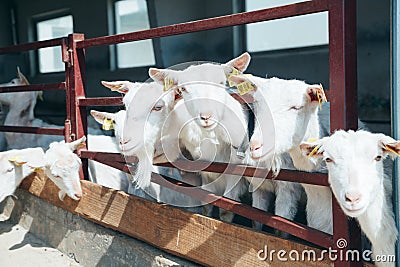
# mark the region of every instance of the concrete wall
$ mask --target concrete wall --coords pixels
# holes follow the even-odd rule
[[[184,266],[193,267],[198,265],[188,261],[171,255],[138,240],[95,224],[83,219],[34,196],[23,190],[19,189],[16,192],[17,200],[9,198],[0,205],[0,215],[9,217],[8,222],[13,224],[18,224],[26,229],[31,233],[52,247],[56,248],[76,261],[82,266],[108,266],[112,267],[123,266],[155,266],[159,267],[176,266]],[[30,244],[33,246],[38,246],[38,244]]]
[[[372,129],[388,131],[389,113],[389,84],[390,4],[389,0],[376,1],[372,0],[357,1],[358,57],[358,83],[360,116],[362,120],[377,121],[379,125],[372,125]],[[36,18],[63,11],[73,15],[75,32],[82,33],[88,38],[111,34],[108,6],[112,6],[112,0],[86,0],[84,5],[78,0],[53,1],[49,0],[32,1],[22,0],[10,0],[0,2],[0,29],[1,45],[12,44],[11,32],[6,30],[10,27],[10,7],[14,8],[16,16],[18,39],[20,43],[34,41],[33,23]],[[234,54],[233,28],[227,28],[162,38],[154,41],[158,56],[157,67],[167,67],[178,63],[196,60],[209,60],[223,63],[246,49],[236,42],[239,47]],[[258,75],[278,76],[284,78],[297,78],[313,83],[321,83],[328,87],[328,51],[326,46],[308,48],[255,53],[249,71]],[[236,9],[240,11],[244,8],[233,5],[239,1],[185,0],[148,0],[149,9],[153,14],[151,21],[152,27],[166,25],[216,16],[230,14]],[[105,89],[99,84],[100,80],[115,80],[119,79],[140,80],[147,80],[147,68],[143,67],[127,69],[111,70],[109,46],[87,49],[87,95],[92,96],[110,95],[109,91]],[[29,55],[25,54],[0,57],[0,80],[7,81],[13,77],[16,64],[20,65],[31,80],[36,83],[61,81],[65,78],[59,74],[37,74],[34,69],[35,63],[29,61]],[[36,111],[40,117],[50,113],[64,114],[64,92],[45,92],[46,103],[38,103]]]

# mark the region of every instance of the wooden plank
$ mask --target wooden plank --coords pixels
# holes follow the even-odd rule
[[[40,172],[30,176],[23,181],[20,187],[41,198],[55,205],[101,225],[118,231],[148,243],[170,253],[199,263],[208,266],[282,266],[282,262],[278,261],[275,253],[275,260],[260,261],[257,257],[257,253],[267,245],[269,252],[273,249],[277,251],[282,249],[286,251],[297,250],[300,254],[304,250],[313,249],[308,246],[268,235],[264,233],[254,231],[250,229],[226,223],[200,215],[191,213],[165,205],[155,203],[115,190],[106,188],[88,181],[82,181],[83,196],[80,201],[74,201],[66,197],[64,202],[60,201],[57,194],[58,190],[55,185]],[[324,261],[294,262],[286,262],[284,266],[332,266],[331,262],[326,259]],[[314,249],[318,255],[319,249]]]

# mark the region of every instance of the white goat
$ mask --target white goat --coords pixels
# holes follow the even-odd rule
[[[251,159],[270,168],[277,175],[282,167],[292,167],[284,161],[288,152],[294,165],[297,169],[310,171],[316,167],[301,154],[299,147],[300,143],[310,138],[319,138],[318,106],[325,98],[323,90],[319,85],[309,85],[304,82],[296,80],[286,80],[275,78],[268,79],[252,76],[231,76],[232,81],[237,84],[248,84],[254,99],[254,111],[256,118],[255,129],[250,141],[250,151]],[[264,210],[268,210],[271,192],[275,191],[276,197],[275,214],[289,219],[293,219],[297,211],[297,204],[301,195],[299,184],[282,181],[265,181],[251,177],[250,181],[253,185],[253,206]],[[312,227],[331,233],[332,229],[331,217],[322,218],[320,214],[321,209],[331,210],[330,189],[325,187],[303,184],[307,197],[307,222]],[[327,204],[320,209],[321,203]],[[257,228],[261,228],[260,224],[256,223]]]
[[[84,136],[77,140],[66,144],[64,141],[51,143],[48,150],[45,153],[44,159],[45,163],[45,173],[55,184],[60,189],[59,194],[60,200],[63,200],[66,195],[75,200],[79,200],[82,196],[82,189],[81,189],[79,172],[81,167],[81,159],[77,155],[73,153],[76,149],[86,141],[86,137]]]
[[[371,242],[374,256],[387,255],[395,255],[395,243],[397,239],[397,233],[391,202],[391,170],[384,171],[383,159],[389,155],[393,157],[398,156],[400,151],[400,142],[393,139],[383,134],[373,134],[366,131],[347,131],[340,130],[330,136],[311,143],[304,143],[300,146],[304,154],[313,158],[324,158],[328,171],[329,183],[336,198],[345,214],[357,219],[363,231]],[[386,263],[375,261],[376,266],[395,266],[395,263]],[[320,210],[324,213],[331,212],[326,210]]]
[[[126,115],[123,123],[115,121],[118,125],[114,127],[116,137],[119,138],[122,152],[126,155],[137,155],[139,162],[134,175],[132,178],[137,187],[144,190],[151,189],[151,173],[153,169],[153,161],[156,144],[160,139],[162,123],[171,111],[174,103],[173,94],[169,93],[164,95],[163,88],[155,82],[149,83],[132,83],[128,81],[117,81],[113,82],[102,82],[104,86],[108,87],[115,91],[126,94],[123,99],[125,106],[131,112],[134,119],[132,119],[133,139],[137,143],[130,153],[126,153],[124,144],[123,133],[126,123]],[[155,193],[154,198],[160,199],[159,191]],[[145,129],[146,126],[146,132],[140,129]]]
[[[161,174],[174,177],[175,179],[182,180],[192,185],[200,185],[198,176],[193,173],[179,172],[175,169],[163,167],[154,167],[149,164],[145,164],[147,160],[146,156],[154,152],[154,157],[157,162],[161,162],[164,157],[160,141],[160,122],[165,121],[167,116],[173,116],[178,121],[181,116],[176,116],[179,114],[172,114],[171,109],[174,105],[175,99],[169,96],[165,96],[161,86],[155,83],[145,84],[139,82],[121,81],[116,81],[110,82],[102,81],[102,84],[112,90],[124,94],[123,101],[126,108],[133,102],[133,98],[138,95],[138,90],[144,90],[152,88],[146,92],[151,95],[149,101],[141,104],[150,108],[155,104],[151,100],[157,101],[158,106],[153,109],[150,117],[147,121],[148,127],[154,133],[144,137],[146,146],[141,146],[144,151],[137,153],[139,160],[136,173],[132,179],[135,184],[139,181],[150,179],[150,175],[152,171]],[[121,140],[123,132],[125,120],[125,111],[120,111],[115,114],[111,113],[91,111],[91,114],[97,116],[96,120],[101,124],[106,119],[113,124],[115,135],[120,141],[122,149],[122,144]],[[148,187],[147,191],[151,196],[159,201],[173,205],[179,205],[178,201],[172,202],[173,197],[166,188],[164,193],[162,187],[160,191],[158,184],[150,184],[149,186],[139,185],[138,188],[132,188],[132,193],[137,194],[140,189]],[[185,200],[188,206],[193,206],[194,200]],[[140,110],[135,109],[134,112],[140,114]],[[194,202],[198,205],[198,202]],[[139,106],[134,107],[139,108]]]
[[[227,76],[235,69],[242,72],[247,68],[250,60],[250,55],[246,53],[223,65],[207,63],[191,66],[182,71],[178,71],[167,69],[161,70],[153,68],[149,69],[149,75],[156,81],[174,89],[175,93],[183,98],[183,103],[175,105],[174,113],[179,115],[183,121],[178,122],[172,117],[166,123],[167,131],[169,138],[163,145],[164,152],[169,161],[175,160],[181,153],[179,147],[178,139],[189,152],[195,160],[218,161],[236,163],[243,163],[242,159],[237,158],[236,150],[247,137],[247,119],[240,104],[226,92],[225,87]],[[201,172],[203,188],[220,195],[239,200],[239,196],[243,194],[246,188],[245,181],[239,176],[224,174]],[[133,138],[130,123],[130,113],[128,108],[127,124],[124,133],[127,150],[135,146],[131,145]],[[227,221],[232,221],[234,214],[220,209],[220,219]],[[205,205],[206,213],[210,216],[212,210],[209,205]],[[170,141],[175,138],[175,142]]]
[[[150,199],[155,199],[159,202],[167,203],[168,204],[182,207],[182,204],[190,208],[200,206],[199,202],[183,194],[181,194],[167,188],[162,187],[155,183],[151,183],[149,187],[144,190],[135,186],[131,183],[129,183],[128,193],[148,198],[150,195]],[[120,135],[123,131],[126,113],[125,110],[120,111],[116,113],[101,112],[93,110],[90,111],[91,115],[102,125],[105,121],[112,124],[115,131],[116,139],[120,140]],[[151,171],[169,176],[171,176],[171,172],[170,168],[160,167],[153,167]],[[175,179],[188,181],[191,177],[191,174],[181,174],[174,170],[172,175]],[[112,173],[117,173],[125,175],[125,179],[129,178],[133,182],[135,181],[133,177],[113,168],[109,167],[115,171]],[[110,85],[109,81],[102,84]],[[113,82],[114,85],[122,82]],[[195,208],[190,210],[198,212]],[[120,152],[119,147],[117,152]],[[163,153],[161,151],[156,153]],[[90,148],[90,142],[89,144],[89,150]],[[113,170],[107,170],[111,172]],[[103,151],[101,148],[99,150]],[[140,164],[139,160],[138,164]]]
[[[6,113],[5,106],[10,106],[13,102],[17,105],[26,107],[33,97],[32,94],[35,94],[35,100],[38,95],[40,96],[41,92],[10,92],[8,93],[0,93],[1,120],[3,124]],[[9,83],[0,84],[0,87],[17,86],[29,85],[29,82],[25,76],[20,71],[19,67],[17,67],[17,78],[12,79]],[[0,132],[0,151],[3,151],[7,149],[7,144],[4,132]],[[33,118],[33,106],[28,112]],[[20,98],[16,102],[17,93]]]
[[[62,142],[56,143],[52,143],[50,149],[44,153],[43,148],[30,148],[19,150],[13,150],[0,152],[0,170],[1,174],[0,199],[1,203],[7,196],[12,195],[23,179],[39,169],[43,169],[48,177],[53,181],[60,190],[59,197],[62,201],[66,193],[71,198],[78,201],[82,196],[82,192],[80,184],[79,173],[81,162],[79,158],[73,152],[79,144],[85,141],[85,137],[71,143],[66,143]]]
[[[12,150],[4,152],[0,152],[0,169],[1,175],[0,184],[0,203],[8,196],[12,195],[23,179],[33,173],[35,168],[44,166],[44,153],[43,149],[39,148],[29,148],[21,150]]]
[[[115,131],[117,137],[89,135],[88,138],[88,150],[115,153],[121,153],[118,138],[120,130],[119,131],[120,125],[123,125],[125,118],[125,110],[114,113],[102,112],[91,109],[90,113],[95,120],[102,125],[106,122],[110,123]],[[91,181],[104,186],[128,192],[130,181],[125,173],[114,168],[95,161],[89,160],[89,178]]]

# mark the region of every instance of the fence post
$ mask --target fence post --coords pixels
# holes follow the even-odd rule
[[[85,53],[84,49],[76,49],[76,42],[84,40],[84,34],[74,34],[76,33],[68,35],[68,44],[67,55],[63,55],[67,58],[66,69],[66,85],[67,83],[66,98],[67,111],[66,128],[71,129],[65,140],[69,142],[78,139],[83,136],[87,136],[87,116],[85,107],[80,107],[78,101],[79,98],[85,97],[85,80],[86,76],[85,61]],[[82,169],[81,178],[88,178],[88,159],[82,159]],[[78,155],[80,150],[78,149]]]
[[[329,87],[332,91],[330,99],[331,114],[330,112],[331,130],[339,129],[358,129],[357,98],[357,57],[356,24],[356,0],[329,0],[329,70],[330,74],[329,81]],[[335,266],[362,266],[361,251],[361,232],[358,226],[354,220],[349,220],[340,207],[332,194],[333,226],[334,249],[338,249],[338,259],[335,263]],[[346,251],[356,249],[360,252],[360,261],[346,261]],[[347,244],[342,243],[338,244],[342,239],[346,240]]]

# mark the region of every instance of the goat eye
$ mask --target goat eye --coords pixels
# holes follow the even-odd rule
[[[330,163],[334,161],[330,158],[325,158],[325,162],[328,163]]]
[[[305,106],[293,106],[289,108],[291,109],[289,110],[300,110]]]
[[[382,156],[379,155],[375,157],[375,161],[381,161],[382,160]]]
[[[155,108],[154,106],[152,110],[156,111],[160,111],[163,107],[164,106],[155,106]]]

